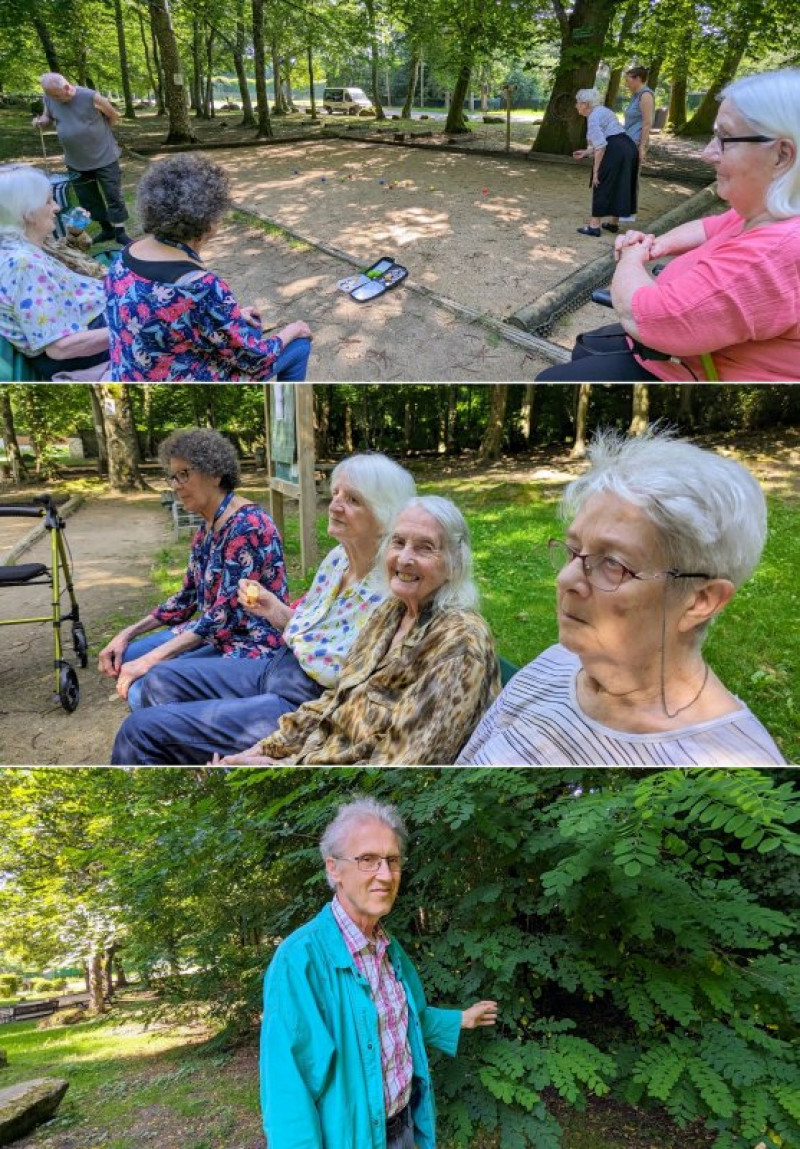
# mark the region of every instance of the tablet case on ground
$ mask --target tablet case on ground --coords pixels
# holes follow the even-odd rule
[[[362,273],[347,277],[337,283],[337,288],[349,294],[351,298],[358,302],[366,302],[384,293],[394,287],[408,276],[408,269],[395,262],[392,257],[382,257]]]

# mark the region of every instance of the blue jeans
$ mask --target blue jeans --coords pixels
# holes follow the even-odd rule
[[[306,377],[308,361],[311,349],[311,341],[307,338],[299,338],[293,340],[285,346],[275,362],[273,373],[270,378],[282,381],[303,382]]]
[[[127,648],[122,659],[123,664],[148,654],[174,637],[170,628],[166,628],[147,635],[132,642]],[[145,681],[153,671],[132,682],[129,689],[127,699],[131,711],[139,709],[142,705],[142,693]],[[176,656],[177,659],[221,657],[220,651],[215,647],[207,643]]]
[[[306,674],[289,648],[283,646],[268,658],[250,659],[225,658],[198,662],[171,660],[153,668],[144,679],[140,708],[128,716],[117,734],[110,761],[116,765],[186,765],[207,763],[215,752],[224,755],[247,749],[277,729],[280,716],[319,696],[324,689]]]

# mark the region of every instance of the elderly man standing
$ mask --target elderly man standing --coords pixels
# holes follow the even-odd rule
[[[110,102],[94,90],[73,85],[59,73],[46,73],[39,78],[44,94],[44,114],[33,119],[34,126],[45,127],[55,123],[57,133],[79,202],[102,227],[98,242],[112,240],[124,245],[130,241],[123,225],[128,215],[122,192],[119,160],[120,150],[112,131],[119,119],[119,114]]]
[[[464,1011],[429,1007],[413,964],[395,939],[389,937],[380,922],[397,899],[407,831],[397,809],[370,799],[361,799],[342,806],[319,843],[334,898],[316,917],[285,939],[277,950],[265,977],[261,1051],[261,1098],[268,1149],[433,1149],[436,1143],[435,1115],[426,1044],[455,1055],[461,1029],[495,1024],[498,1003],[481,1000]]]

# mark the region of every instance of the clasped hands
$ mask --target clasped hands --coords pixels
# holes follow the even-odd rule
[[[616,237],[614,248],[614,257],[616,262],[629,260],[643,265],[670,253],[663,241],[663,237],[657,237],[651,233],[645,233],[635,230],[629,230]]]

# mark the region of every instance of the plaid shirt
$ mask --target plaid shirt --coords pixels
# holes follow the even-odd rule
[[[367,938],[346,912],[335,895],[332,904],[333,914],[358,970],[368,981],[377,1011],[383,1081],[385,1109],[388,1119],[400,1111],[410,1102],[413,1067],[408,1037],[408,1007],[405,990],[397,978],[387,953],[390,938],[379,924],[376,928],[374,941]]]

